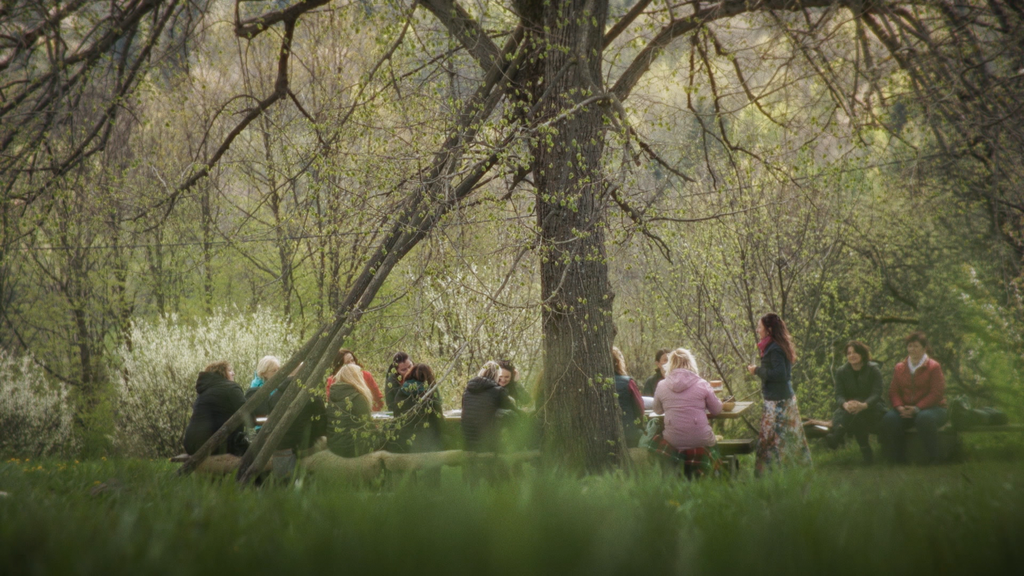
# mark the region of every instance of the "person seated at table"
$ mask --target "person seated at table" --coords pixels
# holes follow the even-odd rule
[[[937,463],[941,457],[937,430],[947,422],[944,375],[940,364],[927,354],[928,340],[924,333],[919,331],[910,333],[905,339],[908,357],[896,365],[890,386],[889,397],[892,407],[882,418],[880,429],[880,438],[884,452],[888,460],[899,463],[906,461],[906,430],[915,426],[930,463]]]
[[[468,383],[462,397],[461,426],[466,450],[476,452],[498,452],[500,447],[500,430],[498,414],[499,409],[512,410],[516,408],[510,396],[507,388],[500,385],[497,381],[500,372],[507,372],[496,361],[488,361]]]
[[[400,351],[394,354],[392,361],[387,370],[384,393],[385,403],[388,411],[396,413],[396,395],[401,388],[407,376],[414,366],[413,362],[408,354]]]
[[[371,405],[372,411],[377,412],[381,411],[384,407],[383,397],[371,373],[364,368],[351,350],[345,349],[340,349],[335,356],[332,366],[332,376],[328,377],[329,382],[345,364],[354,364],[361,367],[364,382],[371,395],[372,400]]]
[[[664,414],[664,429],[661,436],[676,452],[676,461],[683,461],[686,478],[701,477],[711,471],[720,459],[716,446],[716,438],[707,416],[715,416],[722,412],[722,404],[709,383],[700,376],[696,359],[688,349],[679,348],[668,353],[667,374],[655,389],[653,410],[655,414]]]
[[[397,441],[392,444],[395,451],[416,453],[442,450],[441,429],[443,418],[442,400],[438,390],[432,389],[435,383],[435,377],[431,368],[425,364],[415,364],[408,370],[400,386],[394,393],[394,422],[397,426]]]
[[[254,376],[250,384],[250,389],[258,389],[275,375],[281,369],[281,362],[276,356],[268,355],[260,359],[255,370]]]
[[[665,367],[668,361],[668,356],[671,351],[670,349],[659,349],[656,353],[654,358],[655,366],[655,371],[644,383],[642,390],[642,396],[654,397],[655,392],[658,384],[665,376]]]
[[[847,361],[834,375],[836,410],[832,418],[832,430],[826,437],[826,444],[834,449],[842,444],[846,435],[853,435],[859,445],[865,464],[872,464],[874,459],[868,435],[876,429],[881,418],[885,411],[882,399],[882,375],[878,365],[870,360],[870,351],[866,345],[858,341],[851,341],[846,344],[845,353]]]
[[[496,382],[505,389],[513,400],[518,408],[522,408],[528,405],[532,402],[531,396],[519,379],[520,376],[518,371],[510,360],[505,359],[501,359],[496,362],[500,366],[501,371]]]
[[[622,353],[618,348],[613,346],[611,350],[615,372],[614,381],[616,398],[620,408],[623,428],[627,447],[637,447],[644,430],[644,410],[643,401],[636,383],[628,374],[624,357]]]
[[[361,367],[354,363],[349,363],[342,366],[327,385],[326,396],[328,400],[327,407],[327,445],[330,452],[343,457],[356,457],[373,451],[377,440],[371,417],[372,394],[365,380]]]
[[[302,383],[300,384],[308,387],[310,392],[306,403],[285,434],[278,445],[277,449],[305,450],[313,446],[316,440],[327,433],[327,421],[324,389],[317,384],[309,385]],[[300,364],[277,388],[269,399],[270,408],[272,412],[290,386],[295,385],[295,378],[302,365]]]
[[[255,370],[254,377],[250,384],[249,388],[244,394],[246,401],[250,398],[268,381],[281,369],[281,362],[276,356],[268,355],[260,359]],[[252,418],[265,417],[269,415],[270,409],[269,397],[253,409],[252,414]],[[254,425],[256,431],[261,430],[261,425]],[[272,394],[276,394],[276,390]]]
[[[220,361],[209,364],[199,373],[196,383],[197,397],[193,404],[193,411],[185,432],[183,440],[185,450],[190,456],[200,449],[246,401],[239,385],[234,382],[235,372],[228,361]],[[244,434],[243,424],[241,423],[230,432],[224,442],[215,447],[211,454],[232,454],[238,456],[242,456],[248,447],[248,442]]]

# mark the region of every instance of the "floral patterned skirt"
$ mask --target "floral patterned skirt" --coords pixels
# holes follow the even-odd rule
[[[776,401],[765,400],[756,454],[755,473],[760,475],[770,468],[803,465],[812,466],[811,456],[802,425],[796,397],[795,396],[788,399]]]

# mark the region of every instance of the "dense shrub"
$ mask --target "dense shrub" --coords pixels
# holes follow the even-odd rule
[[[191,413],[191,405],[196,395],[194,386],[197,373],[210,362],[226,359],[233,364],[238,382],[243,388],[248,388],[257,362],[263,355],[274,354],[284,359],[298,347],[298,336],[284,319],[262,307],[251,314],[221,309],[206,318],[193,323],[184,322],[174,315],[168,315],[151,322],[140,320],[133,323],[129,340],[132,344],[123,346],[120,351],[120,375],[116,384],[117,407],[116,418],[116,448],[124,455],[147,456],[166,456],[181,452],[181,438]]]
[[[49,382],[41,368],[29,356],[13,357],[0,348],[0,454],[34,456],[70,454],[76,448],[72,431],[72,404],[67,386]]]

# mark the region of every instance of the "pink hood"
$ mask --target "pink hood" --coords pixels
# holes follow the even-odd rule
[[[703,383],[710,388],[710,384],[694,373],[681,368],[671,371],[658,385],[665,384],[671,392],[678,393],[682,392],[699,383]]]
[[[654,412],[665,416],[664,438],[678,450],[710,446],[715,445],[715,438],[708,421],[708,413],[715,415],[721,412],[722,406],[721,402],[715,395],[709,383],[696,374],[684,369],[676,369],[667,375],[657,386],[654,398]]]

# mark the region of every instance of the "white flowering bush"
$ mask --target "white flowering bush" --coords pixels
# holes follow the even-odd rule
[[[190,417],[192,404],[196,396],[195,383],[199,371],[211,362],[226,360],[235,368],[237,384],[247,390],[259,359],[269,354],[285,359],[300,346],[298,336],[286,320],[269,309],[261,308],[252,313],[221,309],[203,319],[187,322],[172,314],[153,321],[138,320],[132,323],[129,342],[119,350],[119,376],[116,385],[116,445],[121,454],[142,457],[164,457],[182,452],[182,437]]]
[[[520,283],[517,290],[505,290],[498,295],[496,304],[491,299],[506,272],[500,267],[470,265],[465,270],[453,270],[437,273],[418,288],[418,317],[433,319],[432,323],[424,323],[416,337],[419,350],[417,361],[436,360],[435,371],[441,377],[441,366],[454,362],[450,380],[442,383],[447,408],[457,408],[467,380],[473,376],[484,362],[503,358],[512,360],[520,371],[522,380],[531,380],[531,372],[539,369],[541,350],[540,315],[536,300],[535,288],[532,284]],[[437,354],[438,358],[431,358],[431,352]]]
[[[0,454],[33,456],[68,455],[75,450],[73,428],[73,410],[67,385],[48,381],[43,372],[29,356],[15,357],[0,348]]]

